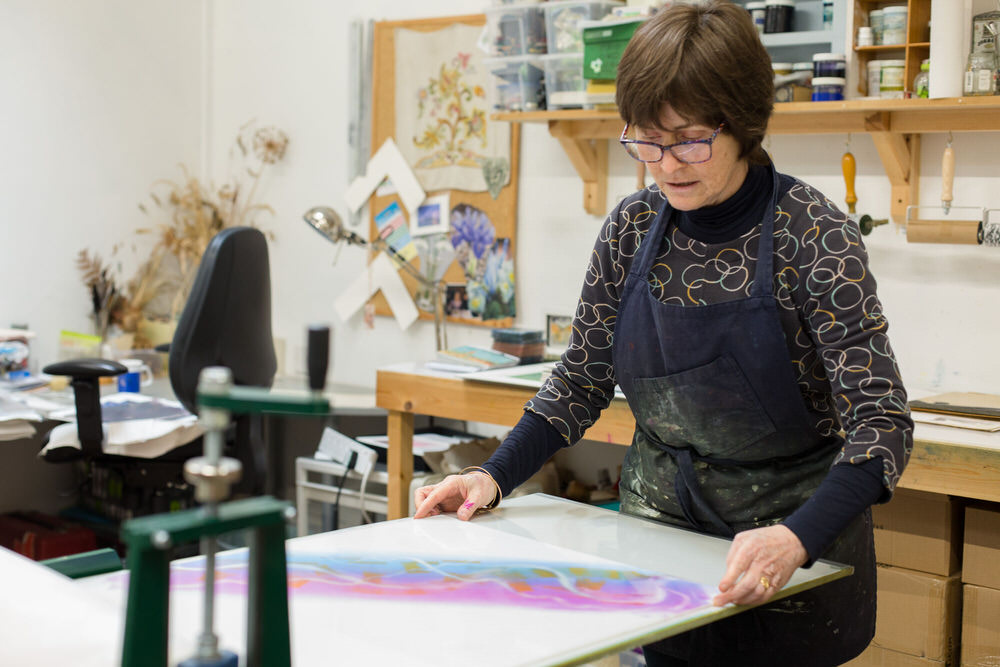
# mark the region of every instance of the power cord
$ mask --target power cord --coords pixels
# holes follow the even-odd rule
[[[357,452],[352,450],[348,461],[345,466],[345,469],[339,480],[338,484],[337,493],[332,511],[332,523],[334,530],[339,529],[339,503],[342,490],[348,476],[353,469],[357,461]]]

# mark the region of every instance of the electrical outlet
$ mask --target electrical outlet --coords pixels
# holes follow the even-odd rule
[[[374,467],[377,460],[377,451],[337,431],[328,426],[324,431],[316,454],[316,458],[325,458],[345,466],[349,461],[352,450],[358,455],[353,469],[363,475],[369,473]]]

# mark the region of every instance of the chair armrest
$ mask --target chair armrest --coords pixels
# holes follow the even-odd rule
[[[128,371],[124,365],[111,360],[95,358],[81,358],[49,364],[42,369],[44,373],[51,375],[69,376],[73,378],[94,378],[119,375]]]
[[[102,426],[99,383],[101,377],[120,375],[128,370],[124,365],[107,359],[83,358],[49,364],[43,368],[43,372],[52,375],[70,376],[74,395],[76,411],[77,433],[81,448],[80,456],[94,458],[102,455],[104,434]]]

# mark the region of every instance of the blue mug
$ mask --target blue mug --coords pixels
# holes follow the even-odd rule
[[[119,361],[128,368],[128,372],[122,374],[117,377],[117,386],[119,392],[139,393],[142,387],[149,386],[153,380],[153,375],[150,367],[139,359],[123,359]]]

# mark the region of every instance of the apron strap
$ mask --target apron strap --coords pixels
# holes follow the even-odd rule
[[[708,520],[714,528],[716,533],[728,537],[733,537],[735,533],[734,529],[721,518],[715,510],[703,496],[695,474],[690,448],[670,448],[678,465],[678,471],[675,477],[675,484],[678,500],[686,519],[695,527],[704,532],[708,532],[705,527],[694,515],[694,508],[698,509]]]

